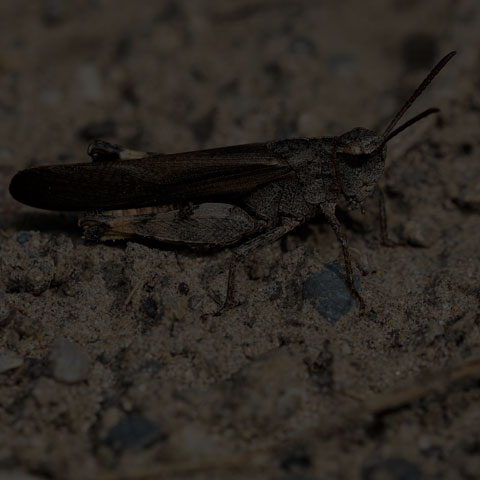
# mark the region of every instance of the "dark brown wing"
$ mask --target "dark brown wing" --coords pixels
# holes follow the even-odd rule
[[[23,203],[39,208],[54,210],[104,210],[134,208],[192,201],[215,201],[243,195],[262,185],[294,174],[287,161],[271,151],[266,144],[248,144],[237,146],[177,154],[153,156],[140,159],[37,167],[18,172],[12,180],[10,190],[13,197]]]

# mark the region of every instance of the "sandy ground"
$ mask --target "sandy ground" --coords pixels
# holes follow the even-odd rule
[[[0,479],[78,479],[213,478],[297,480],[346,479],[474,479],[480,470],[480,315],[479,310],[480,152],[480,5],[476,0],[262,1],[222,1],[3,0],[0,11]],[[362,317],[341,280],[342,262],[334,234],[320,220],[253,254],[239,270],[236,295],[240,305],[217,318],[208,314],[217,310],[225,292],[229,251],[207,254],[157,249],[136,243],[85,244],[74,215],[34,210],[15,202],[8,194],[8,184],[16,170],[35,165],[87,161],[86,147],[95,136],[134,148],[171,152],[288,137],[338,135],[356,126],[382,129],[439,57],[455,48],[459,53],[414,106],[411,115],[433,105],[443,110],[391,142],[384,180],[391,237],[408,244],[393,249],[379,246],[376,202],[366,201],[366,213],[343,213],[356,268],[358,287],[368,307]]]

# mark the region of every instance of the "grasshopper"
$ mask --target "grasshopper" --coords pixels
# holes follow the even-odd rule
[[[396,128],[398,122],[426,87],[456,53],[452,51],[436,65],[396,115],[382,134],[363,128],[356,128],[338,137],[298,138],[172,154],[134,151],[99,140],[88,147],[92,163],[33,167],[16,173],[10,184],[11,195],[20,202],[42,209],[93,212],[84,214],[79,220],[85,239],[98,242],[122,239],[149,239],[163,243],[192,247],[213,248],[234,247],[228,278],[227,294],[224,307],[232,304],[233,280],[236,265],[252,251],[278,239],[300,225],[321,214],[333,229],[341,246],[345,265],[347,286],[363,311],[364,303],[354,284],[354,275],[345,233],[335,213],[336,205],[345,201],[350,208],[361,206],[363,201],[376,190],[380,192],[380,212],[382,240],[387,244],[387,233],[383,197],[377,185],[384,169],[388,141],[414,123],[439,110],[430,108]]]

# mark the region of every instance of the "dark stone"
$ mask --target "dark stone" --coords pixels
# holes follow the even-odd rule
[[[463,143],[462,145],[461,143],[460,149],[461,153],[465,155],[471,155],[474,149],[472,144],[468,143]]]
[[[297,472],[305,470],[311,467],[312,462],[310,457],[303,446],[299,446],[286,452],[285,452],[281,461],[281,468],[289,472]]]
[[[157,314],[158,310],[158,306],[156,301],[151,297],[147,297],[143,302],[142,307],[143,311],[151,318],[155,318]]]
[[[349,312],[354,302],[345,281],[345,276],[341,267],[336,263],[325,264],[325,268],[321,272],[310,275],[304,283],[303,292],[303,298],[310,301],[313,307],[332,324],[336,323],[342,316]]]
[[[143,335],[151,331],[151,329],[156,327],[161,324],[164,314],[164,308],[163,304],[158,302],[152,297],[148,295],[143,301],[141,307],[142,311],[147,315],[140,318],[140,320]]]
[[[31,240],[32,236],[32,234],[28,232],[18,232],[16,236],[16,241],[21,245],[23,245]]]
[[[269,298],[270,301],[274,301],[279,299],[282,297],[283,293],[283,288],[281,282],[277,281],[275,284],[274,288],[271,291]]]
[[[389,479],[394,480],[421,480],[424,478],[421,470],[416,464],[401,458],[388,458],[365,468],[362,473],[362,479],[365,480]]]
[[[142,449],[147,447],[156,441],[165,439],[166,436],[155,423],[144,416],[140,413],[131,413],[123,418],[114,426],[110,429],[104,443],[116,450],[131,449]]]
[[[187,295],[189,292],[189,285],[184,282],[180,282],[178,286],[178,292],[183,295]]]

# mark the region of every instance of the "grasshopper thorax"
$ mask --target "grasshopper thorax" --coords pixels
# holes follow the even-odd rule
[[[386,155],[386,149],[385,138],[368,129],[362,128],[355,128],[337,138],[335,146],[335,155],[340,179],[341,189],[350,207],[354,207],[358,205],[367,197],[373,193],[377,184],[383,173]]]

